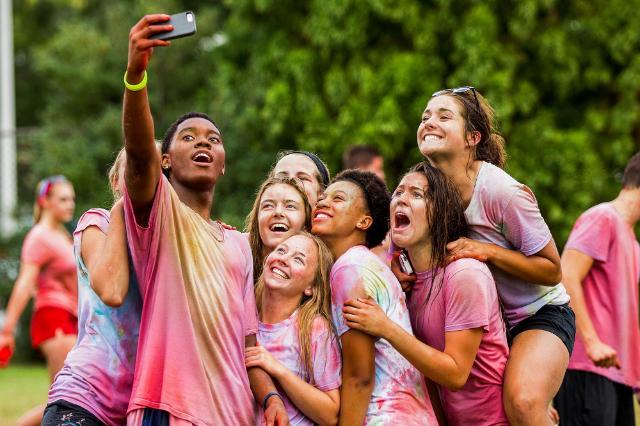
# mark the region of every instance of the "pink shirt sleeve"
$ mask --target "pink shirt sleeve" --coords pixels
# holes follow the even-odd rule
[[[105,235],[108,233],[110,217],[110,213],[103,209],[90,209],[82,215],[78,222],[75,230],[73,234],[74,238],[74,249],[79,256],[83,261],[81,254],[82,234],[88,227],[95,226]]]
[[[503,231],[504,236],[512,245],[516,249],[526,256],[532,255],[543,249],[552,238],[551,232],[541,214],[535,197],[532,191],[524,185],[520,189],[516,191],[504,208],[502,217]]]
[[[40,267],[42,267],[53,259],[54,251],[50,249],[45,235],[42,233],[40,228],[34,229],[28,233],[24,240],[21,252],[21,261],[27,263],[32,263]]]
[[[492,302],[488,291],[489,287],[495,285],[492,278],[483,271],[475,268],[467,268],[456,272],[448,278],[444,286],[446,311],[445,320],[445,332],[459,331],[481,327],[486,332],[490,323],[491,307]]]
[[[342,313],[342,308],[346,301],[361,298],[368,297],[367,287],[368,275],[373,273],[366,268],[358,265],[346,265],[336,270],[332,275],[332,301],[334,316],[333,320],[335,325],[338,336],[341,336],[351,328],[347,326]]]
[[[319,389],[323,391],[327,391],[339,388],[341,384],[341,353],[337,338],[330,326],[323,318],[319,317],[314,320],[312,335],[312,351],[314,374],[314,385]]]
[[[600,214],[595,214],[595,211],[587,211],[581,215],[576,222],[567,242],[564,249],[575,249],[598,261],[607,262],[609,255],[610,241],[612,237],[612,226],[608,216]]]

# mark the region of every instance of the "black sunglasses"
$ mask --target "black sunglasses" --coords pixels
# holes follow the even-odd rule
[[[481,110],[475,87],[471,86],[461,86],[463,87],[452,88],[440,90],[433,93],[431,97],[434,97],[442,95],[451,93],[456,94],[460,94],[465,93],[471,91],[473,94],[475,100],[476,106],[479,110]]]

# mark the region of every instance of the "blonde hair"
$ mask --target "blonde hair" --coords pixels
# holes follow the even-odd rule
[[[123,196],[122,189],[123,182],[120,182],[122,171],[125,166],[126,158],[126,151],[124,147],[120,149],[114,161],[107,173],[111,191],[113,196],[116,201]],[[161,146],[162,142],[158,140],[155,140],[155,144],[159,153],[161,150]]]
[[[294,188],[301,197],[303,202],[305,218],[303,228],[305,230],[309,230],[311,225],[311,207],[303,187],[297,179],[286,177],[267,177],[258,191],[251,210],[245,221],[245,232],[249,232],[249,242],[253,257],[254,278],[261,276],[264,259],[263,251],[264,245],[260,236],[259,229],[258,219],[260,208],[260,201],[265,191],[273,185],[282,184],[288,185]]]
[[[118,153],[115,159],[113,164],[110,168],[108,172],[108,178],[110,186],[111,191],[115,201],[122,197],[122,193],[121,186],[124,182],[120,182],[121,172],[124,167],[126,159],[126,151],[123,147]]]
[[[300,361],[306,372],[309,382],[313,384],[314,371],[313,366],[313,358],[311,352],[311,335],[314,321],[318,316],[324,321],[331,332],[327,337],[333,339],[337,337],[333,325],[331,313],[330,273],[333,262],[333,258],[329,249],[320,238],[305,231],[301,231],[291,236],[299,235],[310,239],[314,242],[318,252],[318,259],[313,280],[311,284],[313,291],[312,296],[302,295],[298,311],[298,336],[300,347]],[[256,285],[255,294],[258,312],[261,312],[265,284],[261,273]]]

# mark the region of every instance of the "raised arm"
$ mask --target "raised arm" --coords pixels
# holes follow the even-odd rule
[[[147,94],[146,84],[139,90],[132,90],[131,86],[126,88],[124,94],[122,123],[126,153],[125,183],[133,204],[136,216],[143,224],[147,218],[161,172],[160,165],[160,157],[154,142],[154,127]],[[154,48],[158,46],[169,46],[169,41],[148,39],[152,34],[173,29],[172,25],[161,25],[169,19],[169,15],[158,14],[145,16],[133,26],[130,32],[127,70],[125,78],[129,85],[137,85],[147,80],[146,70]]]
[[[14,333],[19,319],[32,296],[35,295],[37,280],[40,270],[40,266],[33,263],[25,262],[21,262],[19,274],[12,291],[7,307],[4,326],[0,335],[0,348],[7,345],[13,349],[15,345]]]
[[[122,198],[112,207],[109,229],[106,235],[96,226],[91,226],[84,230],[82,235],[81,250],[82,258],[88,270],[92,288],[105,304],[114,307],[120,306],[126,297],[129,286],[129,267],[124,220],[123,203]]]

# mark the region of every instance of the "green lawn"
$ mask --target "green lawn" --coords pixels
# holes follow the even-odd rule
[[[17,364],[5,369],[0,369],[0,425],[12,425],[15,420],[26,411],[41,403],[45,402],[49,385],[47,372],[43,365],[21,365]],[[636,403],[636,424],[640,426],[640,409]]]
[[[0,369],[0,425],[12,425],[16,419],[28,410],[39,404],[45,403],[49,386],[49,380],[45,365],[29,365],[11,364],[8,368]]]

